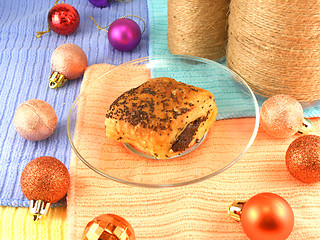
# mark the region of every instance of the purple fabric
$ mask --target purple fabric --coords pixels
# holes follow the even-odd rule
[[[70,80],[62,87],[58,89],[50,89],[48,85],[48,78],[51,72],[50,57],[55,48],[64,43],[74,43],[81,47],[88,56],[88,65],[100,63],[107,63],[117,65],[133,59],[144,57],[148,55],[148,26],[142,37],[140,44],[132,52],[121,52],[115,49],[110,45],[106,32],[98,30],[89,15],[93,16],[97,23],[103,28],[124,15],[136,15],[142,18],[148,24],[148,12],[146,0],[135,0],[128,3],[121,2],[113,2],[108,8],[99,8],[94,6],[88,1],[69,0],[65,2],[76,8],[80,16],[80,24],[76,32],[69,36],[62,36],[51,31],[40,38],[35,37],[37,31],[45,31],[48,25],[47,16],[55,1],[47,1],[31,0],[27,1],[14,0],[10,1],[1,1],[0,6],[0,70],[1,74],[0,107],[0,206],[27,207],[29,202],[22,193],[20,186],[20,175],[26,164],[36,157],[45,156],[54,156],[69,167],[71,149],[67,135],[66,127],[69,110],[79,91],[82,79]],[[53,135],[45,141],[33,142],[23,139],[16,131],[13,124],[14,112],[18,105],[27,100],[36,98],[46,101],[55,109],[58,119],[57,129]],[[54,206],[64,205],[66,201],[61,201]],[[143,23],[137,21],[141,29],[143,29]]]

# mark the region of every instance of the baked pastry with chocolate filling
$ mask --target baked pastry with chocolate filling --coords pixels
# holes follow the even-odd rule
[[[106,135],[109,137],[132,145],[146,153],[150,154],[159,159],[165,159],[177,155],[181,153],[201,139],[214,122],[217,114],[217,108],[215,102],[214,95],[210,92],[206,90],[179,82],[171,78],[163,77],[151,79],[143,84],[124,93],[115,100],[111,105],[106,115],[105,123]]]

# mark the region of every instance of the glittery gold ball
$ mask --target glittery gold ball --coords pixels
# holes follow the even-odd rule
[[[24,102],[18,106],[15,112],[13,120],[16,131],[24,138],[31,141],[38,141],[43,140],[47,138],[53,134],[56,128],[57,122],[57,116],[55,111],[50,104],[42,100],[38,99],[31,99]]]
[[[20,183],[22,191],[26,197],[30,200],[42,200],[48,203],[54,203],[58,201],[64,197],[69,187],[70,181],[70,176],[68,170],[64,164],[60,161],[53,157],[45,156],[34,159],[26,165],[23,171],[21,176]]]
[[[103,240],[135,240],[135,234],[133,229],[131,225],[123,218],[117,215],[111,214],[103,214],[93,219],[93,220],[88,223],[83,233],[82,240],[98,240],[96,239]]]
[[[303,109],[301,105],[297,100],[292,97],[288,95],[283,94],[279,94],[271,97],[264,102],[261,107],[260,114],[261,118],[261,125],[264,130],[269,134],[277,138],[286,138],[294,135],[303,126],[303,122],[304,116]]]
[[[292,176],[306,183],[314,183],[320,181],[320,137],[315,135],[306,135],[298,138],[291,143],[287,150],[285,158],[287,167]]]

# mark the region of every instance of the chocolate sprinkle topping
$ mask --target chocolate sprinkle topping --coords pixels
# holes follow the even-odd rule
[[[141,127],[151,129],[155,131],[171,129],[172,120],[189,111],[194,107],[194,103],[186,101],[187,95],[194,91],[198,91],[197,89],[189,85],[177,81],[178,84],[172,84],[176,80],[168,78],[164,80],[158,80],[155,78],[143,84],[124,93],[115,100],[111,105],[106,115],[107,118],[111,118],[127,122],[134,126],[140,125]],[[154,81],[151,84],[150,81]]]

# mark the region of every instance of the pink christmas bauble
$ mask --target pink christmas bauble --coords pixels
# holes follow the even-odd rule
[[[32,99],[26,101],[19,105],[15,112],[13,120],[16,131],[24,138],[31,141],[38,141],[43,140],[47,138],[52,135],[56,128],[57,122],[57,116],[54,110],[50,104],[42,100],[36,99]]]
[[[110,26],[108,32],[108,38],[111,45],[116,49],[120,51],[130,51],[137,47],[141,40],[141,31],[137,23],[134,21],[130,19],[126,18],[120,18],[113,22]]]
[[[290,96],[283,94],[273,96],[268,99],[263,103],[260,111],[261,121],[261,125],[266,132],[271,135],[277,138],[286,138],[291,136],[298,132],[303,125],[304,115],[303,109],[301,105],[297,100]]]
[[[74,44],[68,43],[61,45],[55,49],[51,57],[51,66],[53,70],[62,74],[69,80],[77,79],[78,78],[82,75],[85,70],[87,66],[87,57],[84,51],[78,46]]]

